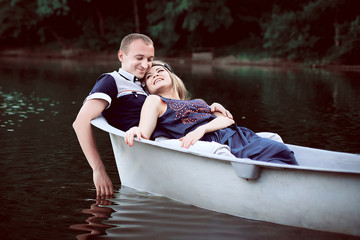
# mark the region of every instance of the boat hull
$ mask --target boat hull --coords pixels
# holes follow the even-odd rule
[[[263,168],[260,179],[254,180],[248,180],[238,177],[229,161],[221,161],[196,155],[188,156],[190,153],[178,152],[171,149],[165,149],[137,141],[132,148],[125,144],[122,138],[112,134],[111,138],[115,151],[117,166],[122,184],[143,191],[164,196],[185,203],[199,207],[240,217],[317,230],[356,235],[360,235],[360,175],[331,172],[320,172],[295,169]]]
[[[110,135],[121,183],[126,186],[142,191],[164,196],[174,200],[206,209],[245,218],[291,226],[316,230],[360,236],[360,155],[333,152],[288,145],[301,157],[316,156],[316,158],[336,155],[335,159],[344,157],[351,158],[351,166],[344,170],[340,170],[273,164],[236,159],[227,159],[205,154],[195,153],[171,147],[165,147],[158,143],[151,141],[135,141],[133,148],[125,144],[122,134],[110,131]],[[252,180],[240,177],[233,164],[239,164],[238,168],[249,166],[260,168],[261,176]]]

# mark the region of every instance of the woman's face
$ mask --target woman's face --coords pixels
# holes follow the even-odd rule
[[[168,87],[172,88],[172,81],[169,73],[161,66],[153,66],[145,75],[145,84],[150,94],[160,94],[161,89],[163,91]]]

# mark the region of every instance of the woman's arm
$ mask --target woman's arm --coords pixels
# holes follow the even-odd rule
[[[156,126],[159,115],[160,117],[166,109],[166,104],[162,101],[160,97],[155,95],[149,95],[146,99],[142,107],[141,111],[139,127],[135,127],[131,128],[127,131],[124,139],[126,143],[132,146],[134,137],[137,136],[139,141],[142,137],[149,140]]]
[[[215,102],[214,103],[210,105],[211,112],[215,114],[216,113],[220,113],[224,116],[232,119],[233,117],[231,113],[220,104]]]
[[[208,123],[198,127],[194,130],[185,135],[184,137],[180,139],[182,141],[181,146],[181,147],[186,148],[188,148],[201,138],[207,133],[213,132],[227,127],[235,123],[235,121],[234,120],[224,116],[220,114],[214,114],[218,116],[217,117]]]

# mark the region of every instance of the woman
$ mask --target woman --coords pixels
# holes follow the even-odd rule
[[[147,91],[153,95],[148,96],[142,108],[139,127],[134,127],[126,131],[125,142],[131,146],[133,145],[133,140],[136,135],[140,141],[141,137],[148,139],[152,139],[162,136],[169,138],[182,140],[181,147],[187,148],[198,140],[207,141],[213,141],[229,146],[232,154],[239,158],[249,158],[253,160],[276,163],[297,165],[293,152],[285,145],[279,142],[257,136],[253,131],[243,127],[238,127],[232,119],[216,113],[211,113],[209,106],[202,100],[198,99],[192,100],[186,100],[187,92],[183,82],[175,75],[167,64],[158,61],[154,61],[152,67],[143,79],[143,83]]]

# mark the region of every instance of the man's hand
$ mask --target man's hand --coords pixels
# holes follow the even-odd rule
[[[112,183],[105,170],[94,170],[93,173],[93,179],[96,190],[97,196],[109,196],[113,195],[113,187]]]
[[[222,115],[231,119],[233,119],[233,118],[232,114],[221,105],[222,104],[217,103],[213,103],[210,107],[211,108],[211,112],[218,112],[222,114]]]

